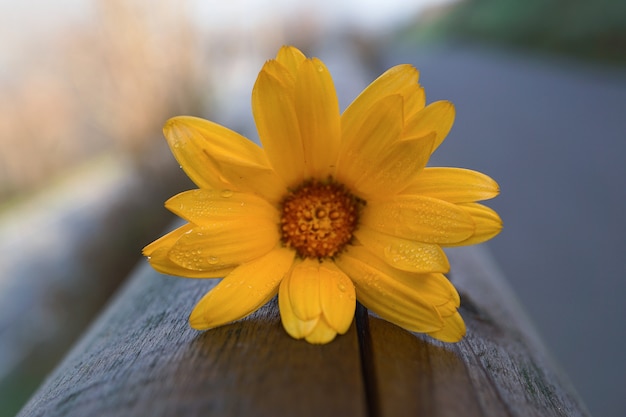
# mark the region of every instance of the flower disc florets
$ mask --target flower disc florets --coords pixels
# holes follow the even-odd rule
[[[281,223],[282,241],[285,246],[295,249],[299,256],[306,258],[322,258],[331,257],[338,253],[352,240],[354,231],[357,227],[360,207],[364,202],[360,200],[347,191],[343,185],[331,181],[326,183],[315,181],[310,181],[303,184],[285,197],[282,203]]]

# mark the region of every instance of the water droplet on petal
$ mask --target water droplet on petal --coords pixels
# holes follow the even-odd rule
[[[228,198],[232,196],[233,195],[233,191],[231,190],[225,189],[227,190],[222,190],[220,194],[223,198]]]
[[[207,262],[212,265],[213,265],[217,264],[219,260],[218,258],[214,256],[210,256],[209,258],[208,256]]]

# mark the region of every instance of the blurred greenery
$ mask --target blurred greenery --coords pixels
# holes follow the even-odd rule
[[[465,0],[432,13],[427,21],[421,21],[400,34],[401,38],[409,41],[456,40],[479,41],[541,51],[554,54],[621,65],[626,64],[626,2],[618,0],[598,0],[594,1],[582,0]]]

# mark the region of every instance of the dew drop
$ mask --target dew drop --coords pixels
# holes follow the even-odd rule
[[[209,258],[208,256],[207,262],[212,265],[218,264],[219,260],[218,258],[214,256],[210,256]]]
[[[225,189],[227,190],[222,190],[220,194],[223,198],[228,198],[232,196],[233,195],[233,191],[231,190]]]

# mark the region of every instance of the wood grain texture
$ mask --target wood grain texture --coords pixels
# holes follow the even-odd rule
[[[442,343],[421,335],[411,333],[371,315],[367,315],[369,331],[364,342],[370,345],[370,356],[363,359],[371,363],[367,378],[376,382],[378,398],[369,402],[377,405],[375,416],[509,416],[513,417],[584,416],[589,415],[563,377],[555,371],[555,367],[513,294],[485,249],[478,247],[449,250],[452,269],[451,278],[461,294],[462,304],[460,309],[468,328],[468,335],[458,344]]]
[[[146,265],[141,266],[90,330],[22,411],[20,416],[121,416],[132,415],[169,416],[173,415],[260,416],[313,416],[328,415],[377,417],[398,416],[511,416],[586,416],[585,409],[554,369],[544,349],[487,253],[481,247],[451,251],[452,279],[462,295],[462,313],[468,324],[468,336],[459,344],[446,344],[402,330],[359,307],[355,322],[347,334],[322,347],[291,339],[282,329],[275,300],[242,321],[205,332],[196,332],[188,327],[187,317],[194,304],[216,282],[211,280],[188,280],[158,275]]]
[[[22,411],[21,416],[267,416],[288,415],[309,416],[332,415],[365,416],[366,412],[357,337],[354,325],[345,336],[326,346],[317,346],[291,339],[282,329],[275,299],[248,319],[202,333],[188,327],[187,318],[195,302],[213,286],[214,280],[188,280],[158,275],[147,264],[142,266],[88,333]]]

